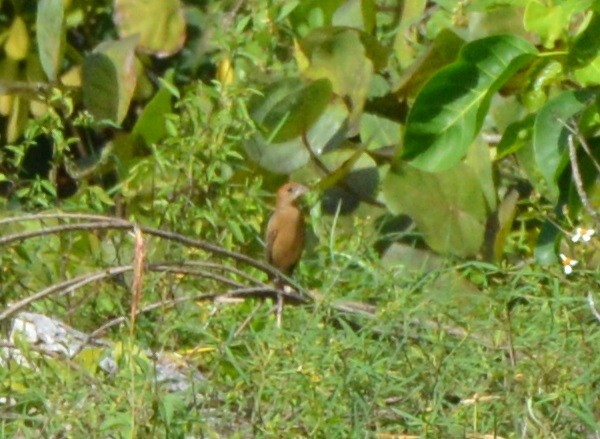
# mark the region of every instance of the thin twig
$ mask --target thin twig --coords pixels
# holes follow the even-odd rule
[[[327,166],[321,160],[316,154],[313,150],[308,140],[306,131],[302,131],[301,138],[303,144],[305,148],[308,152],[312,160],[315,164],[326,176],[330,176],[331,172]],[[347,182],[343,177],[338,183],[345,189],[358,198],[359,200],[371,205],[384,208],[386,207],[384,203],[374,198],[364,196],[355,191]]]
[[[56,293],[60,296],[67,294],[89,283],[109,277],[113,277],[119,274],[124,273],[133,269],[132,265],[126,265],[124,266],[113,267],[91,274],[87,274],[55,284],[21,300],[15,303],[0,313],[0,322],[11,316],[36,301]]]
[[[131,314],[131,325],[130,329],[131,331],[130,335],[133,337],[135,329],[135,320],[139,304],[141,300],[142,292],[142,284],[144,272],[145,258],[146,253],[143,235],[139,228],[135,225],[134,230],[134,235],[135,243],[133,269],[133,277],[131,291],[132,289]]]
[[[600,322],[600,313],[596,307],[595,304],[594,298],[591,291],[590,290],[587,297],[588,303],[594,317]]]
[[[586,211],[588,212],[595,222],[597,227],[600,226],[600,219],[598,218],[598,214],[592,207],[589,199],[585,191],[579,167],[576,149],[574,142],[574,135],[568,135],[568,146],[570,162],[574,181],[577,192]]]
[[[0,246],[37,237],[58,233],[77,231],[114,229],[119,230],[133,230],[135,223],[121,219],[96,215],[74,214],[40,214],[22,216],[0,221],[0,225],[9,222],[38,220],[56,218],[66,218],[93,221],[83,223],[63,225],[45,228],[40,230],[17,233],[0,238]],[[218,256],[232,259],[247,264],[268,274],[272,277],[283,278],[298,291],[310,298],[310,294],[303,287],[268,264],[250,257],[244,254],[228,250],[209,242],[195,239],[176,233],[148,227],[139,226],[140,230],[145,234],[169,240],[187,246],[202,249]]]
[[[52,295],[56,295],[60,297],[70,293],[91,283],[116,276],[134,269],[133,265],[125,265],[110,268],[93,273],[88,273],[53,285],[29,296],[15,303],[0,313],[0,322],[37,301]],[[145,268],[149,271],[173,273],[199,276],[212,279],[235,288],[244,288],[245,285],[214,273],[208,272],[204,270],[190,269],[184,266],[167,263],[152,263]],[[263,289],[271,288],[261,282],[258,286]]]
[[[277,295],[276,316],[276,324],[277,328],[281,328],[282,321],[283,307],[283,296],[280,294]]]
[[[146,306],[138,310],[137,315],[158,309],[165,308],[169,308],[184,302],[193,301],[200,301],[213,300],[219,297],[264,297],[272,298],[276,297],[279,291],[274,289],[268,289],[255,287],[243,288],[230,290],[220,293],[207,293],[190,296],[181,297],[158,302]],[[127,317],[121,316],[111,320],[92,332],[89,336],[90,340],[96,338],[105,331],[110,328],[125,322]],[[293,301],[299,300],[299,296],[295,296],[285,293],[282,294],[290,300]]]
[[[254,308],[246,318],[235,332],[233,336],[234,339],[238,337],[241,333],[247,326],[254,317],[260,308],[262,304],[260,302],[256,304]]]
[[[219,297],[259,297],[263,298],[267,297],[274,298],[279,292],[278,290],[258,287],[251,287],[249,288],[241,288],[227,291],[220,293],[206,293],[176,298],[162,301],[151,304],[137,310],[136,316],[159,309],[168,308],[190,301],[200,301],[213,300]],[[121,316],[107,322],[89,334],[84,341],[73,354],[70,358],[73,358],[82,351],[85,346],[94,341],[99,337],[107,330],[113,327],[126,322],[127,317]],[[291,301],[303,300],[301,297],[285,293],[283,294]]]
[[[559,120],[563,125],[569,131],[575,136],[582,147],[594,165],[597,171],[600,172],[600,163],[596,159],[592,153],[587,141],[575,124],[569,124],[559,119]]]
[[[273,276],[285,279],[296,291],[292,294],[278,289],[267,287],[255,280],[259,286],[247,288],[238,288],[239,283],[218,275],[200,270],[191,270],[186,266],[194,263],[184,263],[177,267],[171,263],[159,264],[149,264],[145,269],[154,271],[177,272],[204,276],[236,286],[236,289],[219,294],[215,293],[207,293],[189,297],[178,298],[153,304],[138,310],[137,315],[142,312],[147,312],[160,307],[170,306],[190,300],[210,300],[218,297],[269,298],[276,300],[281,295],[286,303],[304,304],[317,302],[319,294],[308,291],[270,266],[245,255],[227,250],[211,243],[186,237],[176,233],[140,226],[140,230],[145,234],[169,240],[188,246],[202,249],[218,256],[225,257],[245,263]],[[0,220],[0,225],[12,222],[51,219],[73,219],[87,222],[50,227],[41,230],[18,233],[0,238],[1,245],[56,233],[75,231],[112,229],[119,230],[133,230],[135,224],[122,219],[96,215],[62,214],[38,214]],[[4,319],[37,300],[55,293],[66,294],[89,283],[129,271],[134,268],[130,265],[109,268],[96,273],[83,275],[51,286],[15,304],[0,314],[0,321]],[[415,320],[411,320],[409,325],[423,329],[440,330],[451,336],[461,338],[467,337],[491,348],[507,350],[506,346],[497,346],[486,338],[452,326],[440,326],[437,322]],[[338,301],[330,305],[332,309],[346,315],[354,316],[358,315],[371,319],[376,319],[376,308],[371,306],[356,302]],[[125,321],[127,317],[120,317],[107,323],[92,333],[90,339],[105,330]],[[242,272],[216,263],[214,268],[225,269],[238,275]],[[385,332],[375,329],[376,334]]]

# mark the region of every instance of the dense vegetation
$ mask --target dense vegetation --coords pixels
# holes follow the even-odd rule
[[[600,315],[597,309],[600,256],[598,236],[600,188],[600,2],[589,0],[372,1],[366,0],[239,1],[121,0],[109,1],[5,0],[0,6],[0,206],[0,320],[5,338],[18,311],[29,310],[55,317],[88,334],[102,335],[107,345],[90,343],[69,357],[44,355],[17,336],[1,345],[19,348],[26,361],[4,358],[0,372],[0,435],[8,437],[80,437],[91,432],[101,437],[349,437],[599,437],[600,431]],[[276,187],[291,178],[311,186],[306,205],[310,241],[278,328],[271,301],[277,294],[267,283],[262,236]],[[191,387],[174,392],[158,381],[156,352],[163,352],[191,376]],[[98,365],[108,355],[118,367],[110,373]]]

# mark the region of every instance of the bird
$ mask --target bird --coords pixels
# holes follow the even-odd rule
[[[278,189],[275,210],[268,222],[266,232],[266,254],[268,263],[276,268],[286,276],[291,276],[300,258],[304,248],[305,234],[305,223],[303,214],[297,204],[297,200],[308,191],[307,187],[297,182],[288,182]]]

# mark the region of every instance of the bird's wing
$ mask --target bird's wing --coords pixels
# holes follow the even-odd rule
[[[266,241],[266,251],[267,261],[272,264],[272,253],[273,245],[277,235],[278,229],[275,227],[273,227],[273,216],[269,221],[267,228]]]

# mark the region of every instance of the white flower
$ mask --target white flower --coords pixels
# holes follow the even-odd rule
[[[595,230],[588,228],[578,227],[576,228],[576,232],[572,237],[572,242],[580,242],[578,241],[588,242],[590,241],[592,236],[595,234]]]
[[[573,267],[578,264],[578,261],[568,257],[561,253],[560,256],[561,261],[563,266],[564,273],[567,275],[571,274],[573,271]]]

